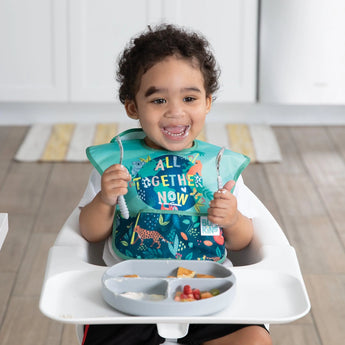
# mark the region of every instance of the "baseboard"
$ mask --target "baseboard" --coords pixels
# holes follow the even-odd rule
[[[207,118],[207,121],[214,122],[225,122],[254,124],[259,123],[264,123],[270,125],[345,125],[345,105],[336,106],[334,105],[327,106],[323,105],[279,105],[257,104],[219,104],[215,103]],[[101,104],[91,103],[87,104],[57,103],[0,103],[0,125],[25,125],[37,123],[78,122],[115,122],[128,121],[123,106],[118,104]]]

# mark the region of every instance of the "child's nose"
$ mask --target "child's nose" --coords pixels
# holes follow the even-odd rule
[[[169,102],[169,105],[166,114],[167,117],[179,117],[184,116],[185,112],[184,111],[183,103],[177,101],[175,102]]]

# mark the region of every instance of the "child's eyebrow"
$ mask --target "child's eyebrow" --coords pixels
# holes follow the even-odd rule
[[[153,86],[149,87],[145,93],[145,97],[148,97],[155,93],[162,92],[166,91],[166,89],[161,89],[154,87],[156,86]]]
[[[167,89],[163,88],[157,88],[154,86],[150,86],[145,93],[145,97],[148,97],[155,93],[163,92],[167,92]],[[187,92],[192,91],[196,92],[201,93],[201,90],[197,87],[187,87],[182,89],[181,88],[181,92]]]

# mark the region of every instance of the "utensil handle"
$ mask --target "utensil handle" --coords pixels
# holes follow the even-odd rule
[[[129,213],[128,208],[123,195],[122,195],[118,197],[118,203],[122,217],[126,219],[130,218],[129,217]]]
[[[222,189],[223,187],[222,179],[221,176],[217,176],[217,180],[218,190]]]

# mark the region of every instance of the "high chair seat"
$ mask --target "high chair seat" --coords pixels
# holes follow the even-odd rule
[[[46,272],[40,298],[40,309],[46,316],[61,322],[79,324],[146,323],[156,323],[161,336],[165,338],[179,338],[187,334],[189,323],[284,323],[293,321],[306,315],[311,307],[294,248],[289,243],[281,228],[270,213],[254,194],[250,190],[251,205],[258,216],[253,218],[254,232],[254,238],[248,247],[238,252],[230,252],[228,256],[234,265],[231,269],[236,278],[237,285],[235,297],[231,304],[218,313],[206,316],[185,316],[171,317],[133,316],[124,314],[111,307],[103,300],[101,292],[101,278],[106,269],[102,260],[103,243],[90,244],[80,235],[78,221],[80,211],[77,207],[69,217],[59,233],[54,245],[50,250],[47,262]],[[77,330],[82,334],[82,327]]]

